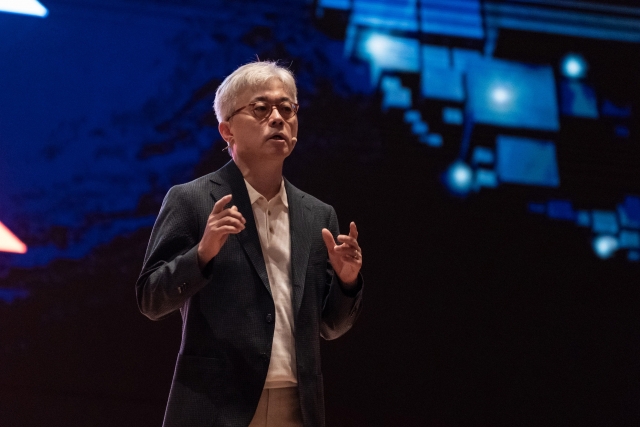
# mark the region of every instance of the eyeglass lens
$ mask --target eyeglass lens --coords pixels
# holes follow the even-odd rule
[[[263,102],[256,102],[253,107],[253,113],[258,119],[262,119],[271,115],[274,106]],[[288,119],[292,117],[296,114],[296,110],[293,104],[289,102],[283,102],[275,106],[278,110],[279,113],[284,119]]]

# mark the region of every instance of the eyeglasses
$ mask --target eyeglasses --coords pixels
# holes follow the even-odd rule
[[[299,108],[299,104],[294,103],[287,101],[285,101],[279,104],[272,104],[262,101],[257,101],[246,105],[234,111],[227,119],[227,121],[244,109],[251,106],[251,112],[254,117],[260,121],[269,118],[274,108],[277,108],[280,115],[284,120],[288,120],[294,117],[297,113]]]

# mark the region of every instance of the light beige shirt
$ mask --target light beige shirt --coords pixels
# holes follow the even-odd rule
[[[270,286],[275,305],[275,329],[269,368],[264,388],[278,388],[296,386],[297,380],[291,279],[290,233],[288,207],[288,201],[283,180],[278,194],[269,201],[259,193],[245,180],[250,199],[265,262]]]

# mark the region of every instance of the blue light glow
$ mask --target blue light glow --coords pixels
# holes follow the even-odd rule
[[[614,234],[619,231],[619,227],[616,215],[616,213],[612,211],[595,210],[591,212],[593,221],[592,226],[593,231],[597,233],[609,233]]]
[[[548,141],[504,135],[499,135],[496,140],[497,160],[496,168],[500,181],[509,183],[548,187],[558,187],[560,182],[555,145],[552,141]]]
[[[498,85],[491,89],[491,97],[494,104],[495,105],[502,108],[507,108],[513,99],[513,91],[509,88],[503,85]]]
[[[472,114],[474,122],[498,126],[525,128],[554,131],[559,130],[558,108],[555,79],[552,68],[548,66],[533,66],[502,60],[484,58],[480,60],[476,60],[470,65],[466,80],[467,95],[469,99],[467,107]]]
[[[593,239],[593,248],[596,255],[602,259],[607,259],[613,256],[619,247],[619,242],[615,237],[608,235],[601,235],[603,236],[598,236]]]
[[[42,4],[35,0],[0,0],[0,12],[4,12],[28,15],[33,16],[41,17],[45,17],[48,15],[48,11]]]
[[[563,58],[561,67],[562,73],[565,77],[575,79],[579,79],[585,77],[587,72],[588,66],[585,60],[581,55],[577,54],[568,54]]]
[[[472,186],[473,180],[473,170],[465,163],[461,161],[457,161],[451,165],[446,174],[445,181],[446,185],[453,193],[462,195],[468,193]]]

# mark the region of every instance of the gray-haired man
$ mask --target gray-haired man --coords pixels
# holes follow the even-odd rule
[[[362,294],[362,253],[358,243],[356,225],[352,221],[348,235],[338,235],[338,224],[334,209],[291,185],[282,175],[283,162],[296,146],[298,127],[297,87],[290,71],[271,62],[255,62],[241,67],[225,79],[216,92],[214,107],[219,123],[219,131],[226,142],[233,160],[217,171],[189,183],[172,187],[166,196],[151,236],[142,272],[136,286],[138,304],[142,313],[155,321],[179,309],[183,320],[182,340],[163,426],[324,427],[323,384],[320,363],[319,338],[335,339],[350,329],[360,310]]]

